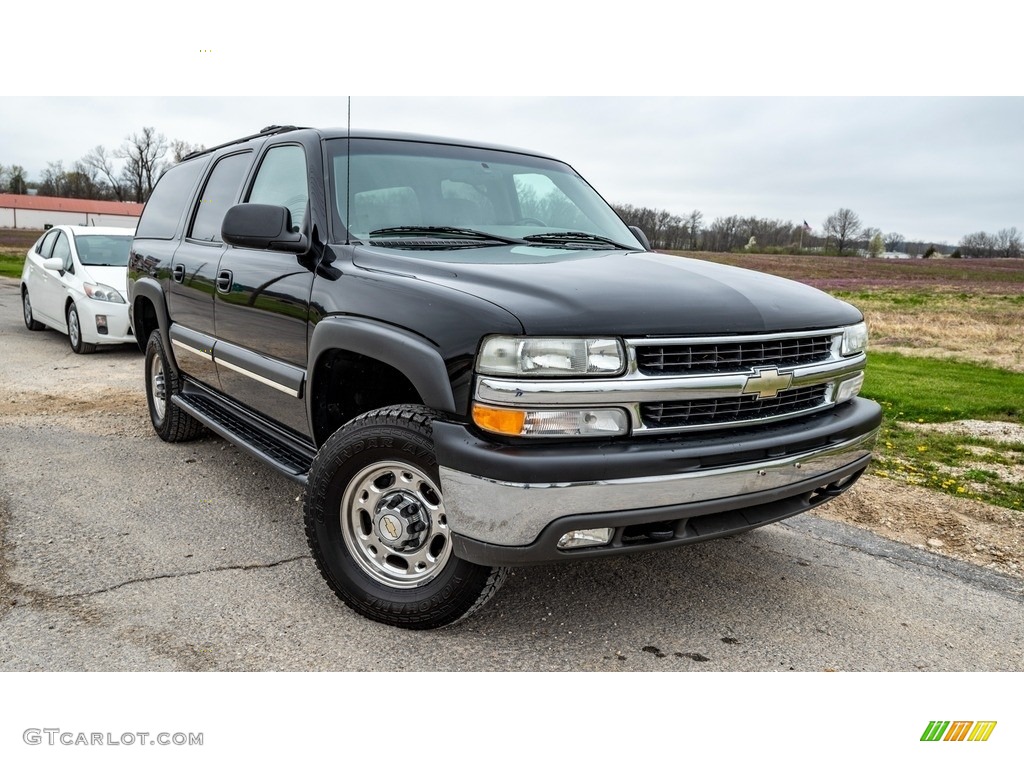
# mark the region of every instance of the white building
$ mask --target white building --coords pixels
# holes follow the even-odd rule
[[[72,225],[136,227],[143,208],[143,204],[111,201],[104,201],[8,194],[0,194],[0,227],[41,230],[48,225],[68,224]]]

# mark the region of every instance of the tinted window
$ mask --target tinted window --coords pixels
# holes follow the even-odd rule
[[[226,156],[218,161],[208,179],[198,202],[190,231],[188,236],[193,239],[211,242],[221,242],[221,226],[226,212],[235,202],[251,158],[250,152]]]
[[[247,202],[285,206],[290,210],[293,230],[297,232],[303,221],[308,203],[308,192],[305,153],[302,147],[293,145],[272,147],[267,153],[262,161]]]
[[[182,213],[197,179],[204,166],[203,160],[199,159],[194,161],[180,164],[169,169],[160,179],[143,211],[135,236],[141,238],[168,239],[173,238]]]

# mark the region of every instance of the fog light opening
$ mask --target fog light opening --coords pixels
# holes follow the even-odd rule
[[[557,543],[558,549],[574,549],[587,547],[604,546],[610,542],[614,533],[614,528],[597,528],[572,531],[562,536]]]
[[[107,335],[108,333],[107,317],[104,315],[96,315],[95,317],[97,334]]]

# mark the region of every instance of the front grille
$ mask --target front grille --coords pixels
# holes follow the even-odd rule
[[[701,343],[661,345],[647,344],[636,347],[638,370],[645,375],[678,375],[735,372],[748,371],[759,366],[791,367],[812,364],[830,359],[833,337],[829,335],[758,341],[750,340],[738,342],[705,344]]]
[[[727,425],[734,422],[763,419],[810,410],[825,403],[827,383],[788,390],[773,398],[759,399],[757,395],[671,402],[654,402],[641,404],[641,415],[644,426],[650,429],[692,427],[704,425]]]

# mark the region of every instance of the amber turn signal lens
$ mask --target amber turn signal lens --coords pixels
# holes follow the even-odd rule
[[[473,408],[473,419],[476,425],[489,431],[512,436],[518,436],[522,435],[526,416],[525,412],[516,410],[493,408],[474,403]]]

